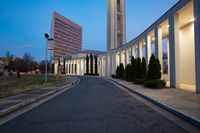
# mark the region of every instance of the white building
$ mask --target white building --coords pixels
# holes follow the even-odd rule
[[[66,59],[65,64],[65,73],[68,75],[84,75],[86,72],[86,58],[87,54],[89,57],[91,53],[93,56],[98,55],[102,53],[101,51],[89,50],[85,50],[83,51],[82,51],[78,53],[71,55],[66,55],[65,58]],[[58,71],[58,63],[55,63],[55,70],[54,70],[56,74]],[[59,60],[62,62],[60,62],[63,67],[64,65],[63,66],[64,58],[64,57],[63,57]],[[95,62],[93,62],[93,67],[95,64]],[[90,70],[90,66],[89,64],[89,68]],[[90,64],[90,59],[89,62]],[[94,70],[93,71],[94,73]]]
[[[166,54],[167,51],[168,71],[163,74],[163,79],[167,80],[171,87],[180,88],[199,93],[200,91],[200,0],[181,0],[163,15],[154,23],[142,33],[138,36],[129,42],[126,42],[125,7],[125,0],[108,0],[108,13],[107,46],[107,52],[98,55],[99,72],[100,76],[111,76],[111,74],[115,74],[116,67],[121,63],[127,65],[130,61],[130,56],[139,57],[145,57],[148,64],[151,54],[154,54],[160,61],[162,66],[163,58],[163,50],[164,44],[167,49],[165,52]],[[84,70],[84,65],[79,64],[84,64],[82,60],[82,63],[77,63],[77,70],[80,70],[77,74],[81,75],[85,74],[81,70]],[[66,62],[79,62],[73,59]],[[84,60],[84,57],[81,58]]]

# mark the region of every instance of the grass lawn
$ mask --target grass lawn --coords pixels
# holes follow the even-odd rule
[[[62,77],[59,79],[57,79],[53,76],[48,76],[48,82],[46,85],[44,82],[44,76],[42,75],[21,75],[21,78],[18,79],[16,76],[9,77],[8,79],[4,80],[5,79],[0,79],[0,98],[6,97],[18,94],[24,92],[40,88],[47,86],[52,86],[57,84],[63,82],[66,77]]]

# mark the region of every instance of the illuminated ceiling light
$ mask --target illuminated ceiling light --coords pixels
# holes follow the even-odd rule
[[[194,16],[193,18],[190,18],[189,20],[190,22],[194,22],[195,20]]]
[[[144,45],[146,45],[145,41],[143,44]]]
[[[167,28],[171,27],[169,26],[171,25],[167,25]]]
[[[155,38],[153,36],[152,40],[155,41]]]

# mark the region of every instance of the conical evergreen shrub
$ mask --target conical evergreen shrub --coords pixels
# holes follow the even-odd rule
[[[147,80],[156,79],[160,79],[161,77],[161,67],[160,63],[158,59],[157,60],[153,54],[150,59],[148,67]]]
[[[93,56],[94,55],[90,54],[90,74],[93,74]]]
[[[129,81],[131,80],[131,66],[132,65],[128,64],[125,69],[125,79]]]
[[[124,71],[124,66],[121,62],[120,65],[119,70],[120,68],[119,72],[119,76],[122,80],[124,77],[124,73],[125,69]]]
[[[136,58],[135,60],[134,56],[132,56],[131,61],[131,72],[130,70],[131,76],[131,78],[134,82],[136,78]]]
[[[156,79],[161,79],[162,75],[161,70],[161,65],[159,59],[156,59],[156,66],[157,64],[156,69],[157,67]]]
[[[116,78],[120,78],[120,73],[119,70],[120,72],[120,67],[118,66],[117,65],[116,74]]]
[[[141,74],[142,79],[145,79],[147,74],[147,67],[145,58],[143,56],[142,60],[142,64],[141,65],[142,69]]]
[[[136,65],[136,79],[143,79],[142,71],[142,67],[141,58],[137,58]]]

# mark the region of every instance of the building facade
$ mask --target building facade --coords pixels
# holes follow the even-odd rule
[[[107,38],[107,52],[98,55],[99,72],[100,76],[110,76],[115,73],[117,65],[121,63],[125,66],[130,63],[130,59],[132,56],[136,57],[144,57],[148,65],[151,54],[153,54],[160,60],[162,68],[162,79],[165,79],[169,85],[171,87],[183,89],[194,92],[200,93],[200,0],[181,0],[176,4],[149,27],[142,33],[131,41],[126,43],[125,24],[125,0],[108,0],[108,21]]]
[[[4,62],[0,60],[0,77],[3,76],[4,68]]]
[[[63,65],[61,66],[66,68],[62,70],[62,73],[64,73],[68,75],[82,75],[86,74],[86,58],[87,54],[89,58],[89,65],[88,69],[90,73],[91,71],[91,61],[90,57],[92,54],[93,60],[93,65],[92,63],[93,69],[93,73],[95,73],[95,56],[96,56],[102,53],[101,51],[89,50],[86,50],[79,52],[72,55],[67,55],[60,58],[60,65]],[[55,73],[58,73],[58,63],[55,63]],[[98,67],[98,72],[100,71],[98,66],[97,69]],[[65,66],[64,64],[65,61]],[[97,65],[99,66],[99,64]],[[97,62],[98,64],[98,61]]]
[[[107,53],[106,62],[105,64],[107,65],[105,70],[106,76],[110,76],[111,74],[115,74],[115,68],[119,65],[119,61],[116,60],[116,49],[126,44],[126,23],[125,4],[125,0],[108,0],[107,3]]]
[[[56,12],[53,13],[51,32],[51,37],[54,38],[53,46],[53,50],[52,55],[53,60],[57,60],[61,57],[65,55],[66,53],[73,54],[81,51],[82,47],[82,27],[70,20],[64,17]]]

